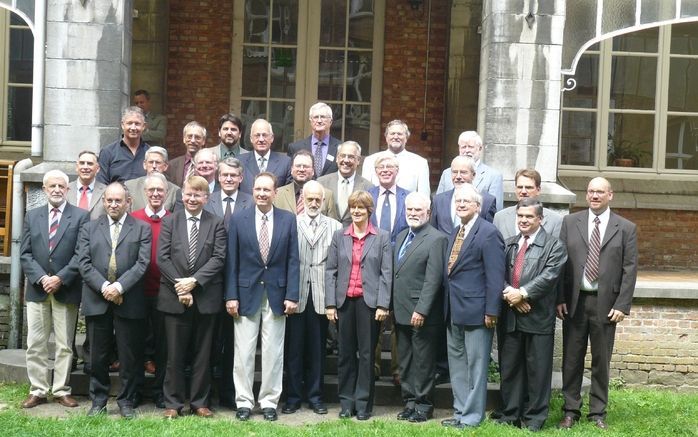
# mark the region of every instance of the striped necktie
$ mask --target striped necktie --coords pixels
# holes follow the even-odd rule
[[[56,236],[59,225],[60,211],[58,208],[52,208],[52,214],[50,223],[49,228],[49,251],[52,251],[54,249],[56,242]]]
[[[585,278],[591,283],[595,282],[598,278],[599,270],[600,242],[600,220],[598,216],[594,218],[595,225],[589,243],[589,249],[585,267]]]
[[[192,272],[195,264],[196,258],[196,252],[198,240],[198,229],[197,222],[199,219],[195,217],[191,217],[188,219],[192,222],[191,224],[189,240],[189,247],[188,266],[190,273]]]

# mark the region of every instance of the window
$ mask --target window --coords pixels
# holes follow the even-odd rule
[[[0,46],[0,79],[0,86],[2,86],[2,97],[0,97],[0,143],[4,150],[22,150],[29,146],[31,138],[31,122],[33,63],[33,36],[30,29],[20,17],[4,9],[0,9],[0,35],[2,35]]]
[[[698,75],[698,25],[694,23],[682,23],[634,32],[603,41],[593,46],[581,56],[576,75],[577,86],[573,91],[563,92],[560,151],[560,170],[590,170],[607,172],[695,174],[698,169],[698,84],[695,79]]]

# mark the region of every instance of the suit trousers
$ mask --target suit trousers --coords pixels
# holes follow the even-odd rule
[[[325,315],[316,313],[313,304],[312,292],[309,292],[305,310],[301,313],[290,315],[286,322],[286,336],[285,357],[284,361],[286,366],[285,391],[287,405],[297,405],[306,399],[311,406],[322,401],[322,391],[324,386],[325,350],[326,334],[329,321]]]
[[[581,388],[588,341],[591,345],[591,388],[589,398],[589,411],[588,415],[589,419],[605,418],[608,399],[610,368],[616,325],[605,320],[599,320],[597,306],[597,296],[580,292],[578,303],[573,318],[563,321],[563,362],[562,367],[563,385],[562,389],[564,400],[563,410],[565,415],[578,419],[582,408]]]
[[[183,314],[164,314],[164,321],[167,343],[167,368],[164,381],[163,391],[166,407],[180,411],[184,406],[186,395],[186,381],[184,371],[187,359],[191,359],[192,374],[189,382],[190,406],[193,410],[209,406],[209,397],[211,389],[210,355],[216,314],[200,314],[195,304],[185,309]],[[192,355],[188,357],[189,347],[193,343]]]
[[[238,408],[253,408],[255,404],[253,390],[256,348],[261,326],[262,356],[262,379],[258,397],[260,408],[277,408],[282,389],[285,328],[286,319],[285,315],[276,316],[271,310],[266,293],[264,293],[260,307],[255,314],[248,316],[241,316],[236,319],[234,333],[235,338],[234,367],[233,374],[236,393],[236,403]]]
[[[40,397],[46,397],[50,389],[55,397],[63,396],[71,394],[71,388],[69,384],[72,362],[73,351],[71,346],[73,342],[78,312],[78,307],[74,304],[65,304],[57,301],[53,295],[48,295],[44,302],[27,302],[26,305],[28,329],[26,358],[28,375],[30,382],[30,393]],[[51,332],[54,332],[55,350],[53,380],[52,385],[50,381],[49,356],[48,343]]]
[[[451,323],[448,327],[447,334],[448,357],[452,389],[454,397],[454,418],[467,426],[477,426],[484,420],[487,395],[487,383],[488,367],[494,330],[481,326],[471,326],[455,325]]]
[[[156,309],[157,300],[157,296],[146,296],[147,313],[146,318],[146,333],[144,351],[144,361],[152,360],[155,364],[156,370],[153,381],[151,394],[153,398],[162,394],[167,360],[167,345],[165,336],[164,321],[164,314]],[[142,391],[144,378],[139,385]]]
[[[344,410],[371,413],[372,409],[375,384],[373,367],[375,350],[379,332],[379,323],[375,321],[375,309],[368,307],[362,297],[354,298],[347,297],[344,303],[338,310],[338,389],[341,408]]]
[[[213,386],[217,390],[219,404],[232,405],[235,399],[235,390],[233,380],[234,346],[234,319],[223,308],[216,316],[213,340],[213,344],[211,352],[211,368],[215,370],[213,376],[216,381]]]
[[[114,314],[111,304],[104,314],[93,316],[86,316],[90,346],[90,361],[91,367],[89,391],[93,406],[105,406],[109,397],[110,381],[108,368],[110,363],[111,349],[111,339],[114,333],[118,351],[118,358],[120,362],[119,375],[121,386],[116,398],[118,406],[131,405],[138,388],[138,383],[143,376],[144,319],[128,319]]]
[[[501,415],[501,420],[513,423],[520,419],[524,427],[541,428],[545,422],[548,416],[551,387],[553,356],[554,334],[535,334],[515,331],[507,333],[502,331],[498,337],[500,371],[501,375],[500,393],[502,398]]]
[[[433,410],[432,393],[434,386],[434,375],[436,359],[436,337],[440,331],[440,325],[425,325],[419,328],[408,325],[394,324],[397,338],[397,352],[400,369],[401,389],[403,401],[406,408],[415,408],[420,411],[430,414]]]

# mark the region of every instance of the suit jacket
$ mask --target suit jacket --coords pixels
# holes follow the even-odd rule
[[[480,192],[487,192],[493,196],[496,200],[497,212],[503,208],[503,178],[500,172],[480,161],[476,169],[476,175],[472,183]],[[452,176],[451,167],[443,170],[437,190],[437,194],[453,189]]]
[[[516,205],[505,208],[495,214],[493,223],[501,233],[504,239],[507,240],[512,237],[518,235],[519,231],[516,225]],[[543,209],[543,219],[541,225],[545,228],[548,233],[557,238],[559,237],[562,220],[562,216],[556,212],[546,208]]]
[[[505,261],[504,244],[501,235],[493,225],[478,216],[464,241],[452,269],[449,274],[446,262],[444,266],[444,282],[446,287],[445,310],[447,321],[449,316],[452,323],[457,325],[476,326],[484,326],[484,315],[498,316],[500,312],[502,293],[504,289]],[[450,235],[447,253],[449,257],[458,232],[454,232]]]
[[[189,242],[186,213],[183,209],[163,218],[158,244],[158,263],[161,273],[160,288],[157,305],[158,310],[172,314],[182,314],[185,308],[178,300],[175,284],[177,278],[194,277],[197,281],[192,293],[194,302],[200,314],[215,314],[221,311],[223,300],[223,279],[222,270],[225,264],[226,252],[226,233],[222,218],[204,210],[201,215],[196,251],[196,260],[192,272],[188,266]]]
[[[341,140],[331,136],[330,135],[326,158],[323,167],[321,174],[315,174],[316,178],[329,174],[334,173],[338,171],[337,160],[337,147],[341,144]],[[289,157],[293,157],[296,152],[302,149],[308,150],[312,153],[312,135],[292,143],[287,146],[287,152]]]
[[[430,221],[432,225],[449,236],[456,226],[454,224],[453,218],[451,214],[451,204],[454,192],[453,189],[437,195],[433,198]],[[482,203],[479,214],[482,218],[491,223],[493,221],[496,211],[495,198],[486,192],[481,192],[482,198]]]
[[[109,217],[105,215],[87,223],[80,232],[78,246],[78,257],[79,269],[84,281],[82,292],[82,309],[85,316],[103,315],[110,306],[116,315],[124,318],[137,319],[146,317],[145,296],[143,290],[144,275],[149,265],[151,254],[151,230],[149,225],[128,215],[126,217],[120,232],[115,252],[117,268],[116,279],[123,287],[123,303],[117,306],[103,298],[101,291],[102,284],[107,281],[109,262],[111,256],[112,248]]]
[[[291,173],[291,158],[278,152],[270,151],[269,160],[266,165],[266,171],[274,174],[277,179],[277,188],[292,182]],[[239,190],[247,193],[251,195],[256,175],[260,173],[255,153],[250,152],[240,155],[239,159],[243,166],[243,179],[240,185]]]
[[[392,275],[392,248],[389,235],[386,231],[376,228],[377,235],[367,234],[361,258],[361,267],[363,298],[367,306],[374,309],[378,307],[385,309],[390,309]],[[341,308],[346,300],[352,264],[352,257],[353,239],[348,233],[349,229],[340,229],[334,233],[328,255],[325,273],[325,308]]]
[[[409,192],[396,185],[396,212],[395,217],[390,235],[391,243],[394,245],[398,234],[408,227],[406,220],[405,209],[405,199],[409,193]],[[378,199],[380,192],[380,186],[376,186],[369,189],[368,192],[372,195],[374,204],[374,211],[370,219],[372,224],[376,227],[378,227],[376,210],[383,205],[378,205]]]
[[[228,232],[228,255],[226,265],[225,300],[239,300],[239,315],[250,316],[259,310],[263,295],[266,291],[269,304],[274,314],[281,315],[284,310],[284,299],[297,302],[299,298],[299,262],[297,228],[295,215],[278,208],[273,208],[273,230],[270,241],[270,248],[267,263],[262,260],[256,231],[255,216],[258,208],[254,207],[242,211],[236,215],[236,219],[230,221]]]
[[[132,200],[131,204],[130,211],[134,211],[145,208],[147,204],[147,200],[144,193],[144,187],[146,176],[126,181],[124,184],[128,189],[131,195]],[[176,185],[168,181],[168,191],[163,206],[165,210],[172,211],[174,210],[176,200],[177,192],[180,188]]]
[[[27,212],[25,216],[20,251],[20,261],[24,272],[27,278],[26,285],[25,300],[31,302],[44,302],[48,296],[39,281],[44,275],[58,275],[63,283],[54,295],[59,302],[66,304],[79,304],[81,299],[81,284],[79,276],[76,247],[80,230],[89,220],[88,212],[67,203],[61,216],[55,238],[56,242],[54,249],[50,251],[48,246],[49,222],[49,210],[46,204]]]
[[[204,210],[208,211],[219,217],[224,217],[225,213],[225,206],[222,201],[220,189],[210,194],[208,201],[204,206]],[[250,194],[244,193],[238,190],[236,200],[233,207],[233,214],[243,210],[254,206],[254,202],[252,197]]]
[[[106,189],[106,185],[100,182],[96,181],[93,190],[92,197],[89,204],[89,211],[90,215],[88,219],[93,220],[105,214],[106,212],[103,205],[102,198],[103,194]],[[78,207],[81,194],[79,190],[77,179],[68,184],[69,190],[67,198],[68,202]]]
[[[609,221],[601,243],[599,263],[598,292],[598,319],[611,323],[607,316],[612,308],[629,314],[637,276],[637,233],[635,224],[611,211]],[[567,245],[568,256],[564,276],[563,291],[558,297],[558,303],[566,303],[569,318],[573,317],[577,304],[588,251],[588,227],[589,209],[564,216],[560,233],[560,240]]]
[[[312,291],[313,302],[314,308],[308,309],[319,314],[325,314],[325,267],[327,259],[327,254],[334,233],[343,227],[338,221],[320,214],[315,219],[318,224],[315,232],[310,225],[311,218],[303,213],[297,220],[300,267],[300,278],[298,312],[305,311],[308,299],[308,295]]]
[[[338,195],[338,187],[339,173],[336,172],[328,174],[317,179],[317,180],[326,190],[330,190],[334,197],[337,214],[343,214],[339,219],[343,226],[348,226],[352,221],[350,213],[348,208],[342,213],[337,203],[339,198]],[[354,184],[352,192],[362,190],[367,191],[374,186],[366,179],[361,176],[356,172],[354,178]]]
[[[531,311],[523,314],[510,307],[503,305],[502,318],[500,325],[508,332],[517,331],[536,334],[553,334],[555,326],[557,285],[567,259],[567,252],[565,246],[559,239],[548,233],[541,227],[534,240],[530,242],[524,256],[524,262],[519,282],[519,288],[524,288],[528,294],[527,299],[531,306]],[[519,249],[520,234],[510,237],[506,242],[506,286],[511,284],[515,262]]]
[[[179,187],[183,186],[185,159],[186,161],[186,155],[182,155],[170,160],[169,161],[168,168],[165,173],[165,175],[168,179],[170,181]]]
[[[296,206],[295,183],[292,182],[279,188],[274,201],[274,206],[296,214]],[[322,214],[333,219],[338,220],[338,215],[334,198],[332,192],[324,188],[325,200],[321,209]]]
[[[400,250],[409,233],[409,229],[403,230],[397,238],[394,253],[394,264],[393,268],[394,276],[392,286],[392,302],[395,319],[398,324],[405,325],[410,325],[413,312],[417,312],[425,317],[425,325],[437,325],[443,322],[443,266],[446,261],[446,249],[449,241],[444,234],[427,223],[416,233],[411,243],[406,249],[402,259],[398,260]]]

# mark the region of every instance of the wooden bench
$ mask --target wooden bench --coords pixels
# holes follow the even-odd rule
[[[13,168],[16,162],[7,160],[0,160],[0,238],[2,242],[0,246],[3,256],[10,256],[11,240],[12,206],[13,188]]]

